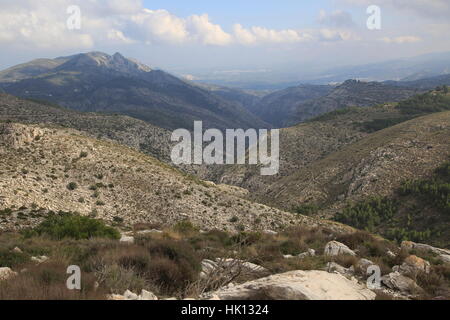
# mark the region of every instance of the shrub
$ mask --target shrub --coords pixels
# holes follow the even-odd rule
[[[29,256],[25,255],[27,254],[14,252],[7,250],[0,250],[0,267],[8,267],[12,268],[19,265],[22,265],[29,261]]]
[[[294,212],[298,214],[309,216],[315,214],[319,211],[320,208],[316,205],[312,204],[303,204],[294,208]]]
[[[81,281],[81,290],[68,290],[66,286],[66,281],[68,276],[66,272],[67,266],[66,262],[54,261],[45,262],[45,264],[30,266],[29,271],[21,273],[16,277],[7,281],[0,282],[0,300],[85,300],[83,299],[98,300],[105,299],[105,291],[101,288],[95,288],[95,283],[96,279],[94,275],[90,273],[84,272]]]
[[[75,190],[75,188],[76,190],[78,186],[77,185],[75,182],[71,182],[67,185],[67,189],[71,191]]]
[[[62,214],[64,215],[54,216],[48,218],[33,230],[25,232],[27,236],[38,235],[45,235],[51,237],[52,239],[59,240],[66,238],[70,238],[78,240],[83,239],[88,239],[96,237],[100,238],[119,239],[121,234],[115,229],[104,224],[104,222],[87,217],[70,214]]]
[[[199,258],[191,247],[185,243],[181,242],[176,242],[168,240],[152,240],[146,245],[151,257],[152,257],[148,272],[149,278],[165,292],[169,294],[174,294],[178,290],[182,290],[186,289],[188,285],[196,280],[201,270],[200,262]]]
[[[183,220],[185,221],[178,222],[173,228],[173,230],[182,234],[188,235],[189,234],[197,233],[200,230],[195,226],[188,220]]]

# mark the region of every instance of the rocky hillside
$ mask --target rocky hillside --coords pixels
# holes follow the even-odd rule
[[[0,94],[0,121],[5,122],[19,122],[27,124],[44,124],[48,126],[57,126],[71,128],[85,132],[95,138],[108,139],[116,141],[124,145],[134,148],[165,162],[170,162],[170,131],[154,126],[144,121],[129,117],[120,115],[110,115],[99,113],[89,113],[70,110],[51,103],[21,99],[7,94]]]
[[[307,203],[313,203],[323,205],[325,215],[331,216],[348,202],[357,201],[375,195],[382,196],[390,194],[399,187],[404,180],[423,177],[430,174],[450,156],[450,112],[443,112],[421,117],[374,133],[304,168],[299,170],[294,174],[281,179],[275,183],[268,189],[263,198],[270,199],[282,207],[286,208]]]
[[[328,113],[313,120],[281,131],[280,144],[280,175],[268,177],[259,176],[258,168],[250,166],[211,168],[207,178],[222,183],[232,184],[249,189],[253,199],[285,209],[307,214],[322,214],[328,218],[345,209],[348,203],[355,203],[396,194],[401,184],[408,180],[426,178],[444,162],[450,152],[448,125],[448,112],[435,113],[441,111],[450,110],[449,95],[443,91],[434,91],[394,104],[385,104],[370,108],[348,108]],[[412,220],[406,212],[413,211],[399,208],[398,223],[383,224],[372,230],[384,230],[412,226],[411,221],[418,221],[413,225],[421,227],[406,229],[420,232],[415,235],[398,231],[391,238],[402,238],[420,240],[429,227],[442,227],[441,210],[429,209],[426,204],[423,211]],[[432,240],[435,244],[448,247],[449,243],[436,231]],[[364,229],[369,225],[358,223],[352,223],[355,227]],[[347,219],[341,222],[348,223]]]
[[[98,111],[120,113],[147,121],[154,125],[169,129],[192,128],[194,120],[204,120],[205,127],[224,128],[244,127],[242,128],[267,127],[264,122],[236,103],[224,99],[207,90],[179,79],[161,70],[154,70],[136,61],[128,59],[117,53],[112,56],[98,52],[92,52],[57,59],[51,63],[47,61],[44,67],[40,68],[40,60],[10,69],[3,72],[1,86],[4,91],[17,96],[51,101],[76,110],[93,112]]]
[[[1,190],[0,207],[2,211],[1,229],[9,229],[27,225],[28,218],[31,224],[36,223],[35,219],[23,213],[29,209],[74,212],[98,217],[108,221],[120,220],[129,225],[137,223],[153,223],[172,224],[180,220],[189,219],[201,227],[207,229],[215,228],[234,230],[275,228],[293,223],[305,223],[315,225],[323,223],[333,226],[338,224],[317,221],[283,212],[260,204],[256,204],[241,198],[243,193],[236,189],[203,182],[180,172],[152,158],[127,147],[106,141],[94,139],[72,129],[60,129],[29,125],[7,123],[1,124],[0,137],[0,149],[3,156],[0,160],[0,186]]]

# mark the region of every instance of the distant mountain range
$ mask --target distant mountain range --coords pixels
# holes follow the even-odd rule
[[[38,59],[0,72],[0,86],[5,92],[21,97],[39,99],[54,102],[66,107],[81,111],[118,113],[144,120],[156,126],[168,129],[191,128],[195,120],[203,120],[205,127],[224,128],[253,128],[268,127],[268,125],[245,109],[238,103],[224,99],[213,92],[179,79],[161,70],[153,70],[141,63],[124,57],[118,53],[111,56],[100,51],[53,59]]]
[[[270,123],[276,127],[285,127],[297,124],[331,111],[351,106],[367,107],[386,102],[393,102],[405,99],[421,91],[418,89],[376,82],[365,82],[354,80],[348,80],[337,86],[326,85],[302,85],[275,92],[265,97],[257,104],[251,107],[250,110],[262,119]]]
[[[417,73],[401,81],[370,82],[355,80],[347,80],[339,84],[328,85],[312,84],[303,84],[276,91],[259,91],[245,90],[182,80],[164,71],[152,69],[137,61],[126,58],[119,53],[111,56],[98,51],[53,59],[38,59],[0,72],[0,92],[4,92],[20,97],[52,102],[77,111],[97,112],[127,115],[147,122],[157,127],[171,130],[179,128],[191,129],[195,120],[202,120],[205,127],[224,129],[229,128],[263,128],[292,126],[328,112],[350,106],[368,107],[382,103],[399,101],[444,84],[450,84],[450,75],[446,74],[422,79],[414,79],[420,75],[436,74],[445,64],[448,55],[443,54],[398,61],[366,67],[355,68],[353,75],[357,78],[370,70],[385,70],[389,66],[396,70],[417,70],[425,65],[429,66],[428,72]],[[432,56],[437,60],[431,64]]]

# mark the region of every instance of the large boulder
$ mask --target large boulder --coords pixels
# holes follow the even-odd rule
[[[324,254],[328,256],[349,255],[356,256],[356,253],[344,244],[336,241],[331,241],[325,246],[324,250]]]
[[[415,281],[403,275],[398,272],[394,272],[389,274],[382,277],[382,283],[392,290],[397,290],[405,294],[414,294],[422,290],[421,289],[418,285],[417,285]]]
[[[0,281],[4,281],[9,279],[18,275],[17,273],[13,271],[8,267],[2,267],[4,268],[0,268]]]
[[[402,274],[409,275],[416,275],[420,273],[429,273],[431,269],[431,266],[429,262],[421,258],[414,255],[412,255],[406,258],[401,266],[395,266],[392,271],[396,271]]]
[[[363,275],[367,275],[367,272],[368,268],[376,264],[373,263],[373,262],[367,259],[362,258],[357,262],[356,266]]]
[[[349,280],[342,275],[320,271],[293,271],[275,275],[234,286],[229,286],[208,294],[202,297],[206,299],[213,297],[223,300],[250,300],[259,299],[282,300],[375,300],[376,294],[364,286],[359,284],[355,281]]]
[[[347,277],[348,278],[354,275],[355,273],[354,267],[352,265],[350,268],[346,268],[334,262],[329,262],[325,268],[323,270],[327,271],[327,272],[340,274]]]

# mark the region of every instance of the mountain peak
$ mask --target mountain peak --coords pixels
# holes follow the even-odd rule
[[[61,65],[58,69],[63,70],[74,70],[98,68],[109,71],[114,71],[129,74],[133,74],[152,71],[152,69],[145,65],[135,60],[129,59],[117,52],[112,56],[102,52],[89,52],[87,53],[83,53],[73,56],[65,63]]]

